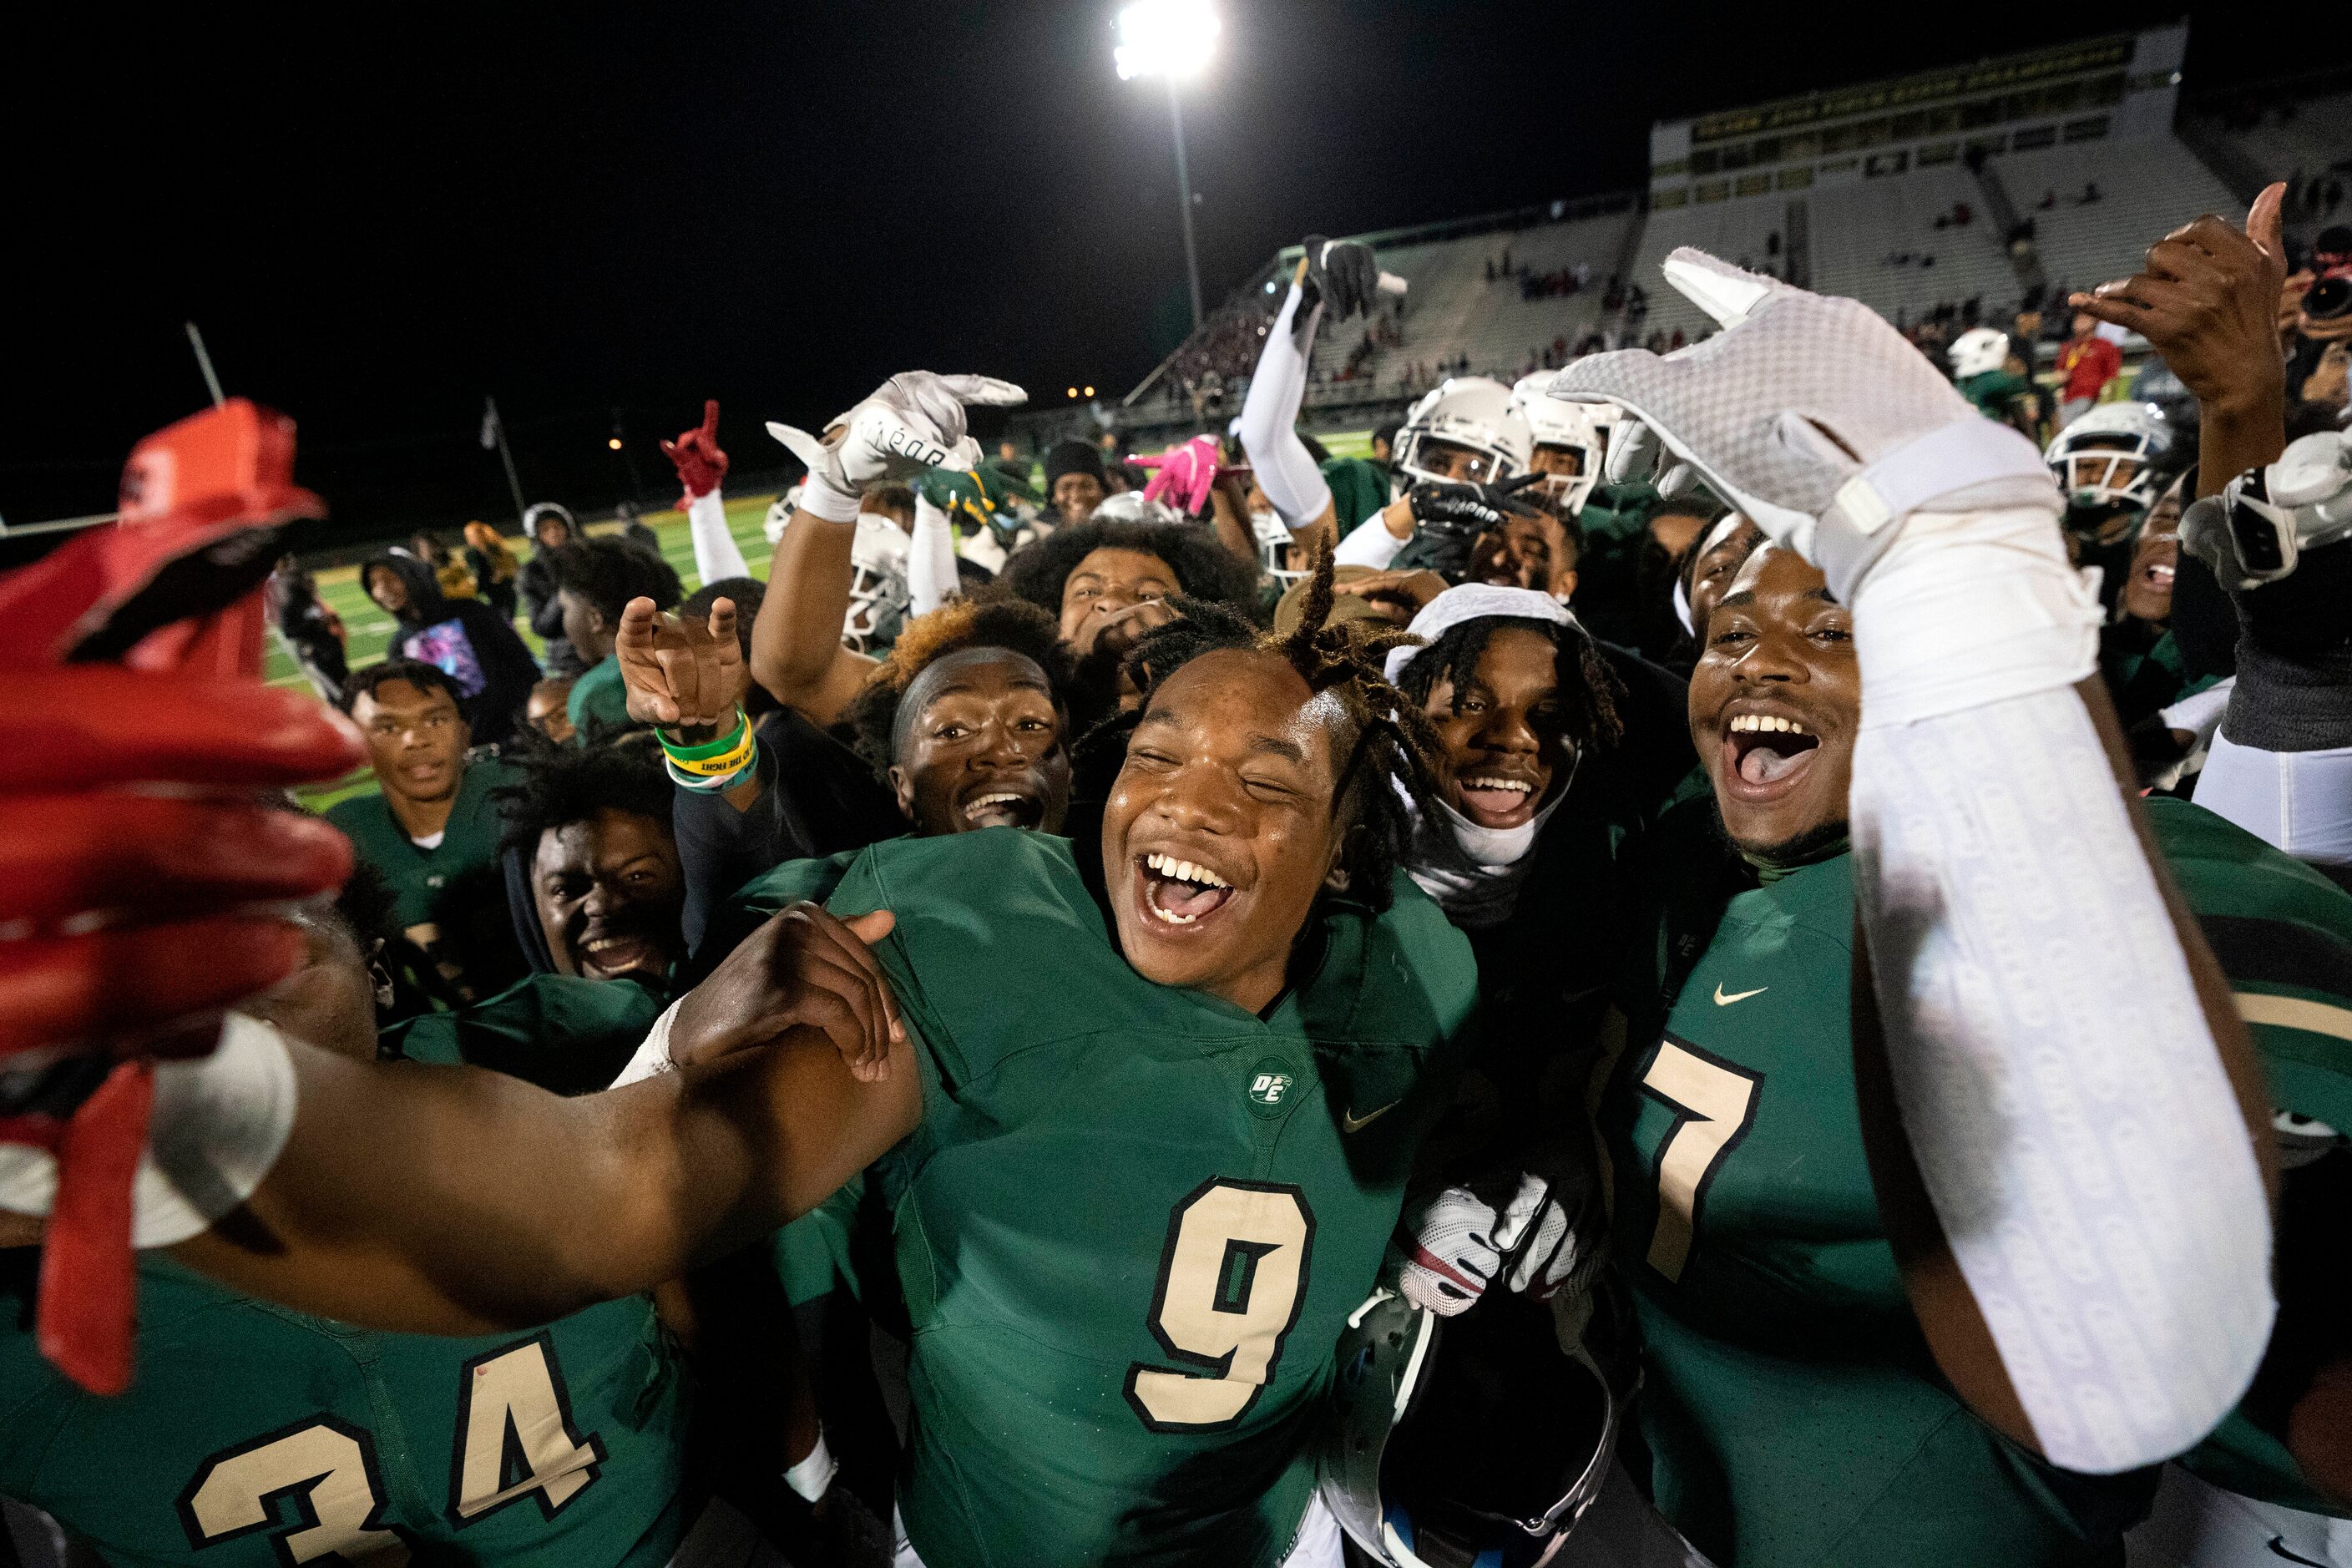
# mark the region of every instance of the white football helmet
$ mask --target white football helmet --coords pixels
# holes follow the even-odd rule
[[[896,640],[911,603],[907,570],[911,550],[910,535],[887,514],[860,511],[853,542],[850,597],[843,626],[843,645],[856,652],[877,653]],[[772,544],[780,543],[799,497],[797,485],[771,505],[764,526]]]
[[[1550,447],[1575,453],[1578,464],[1575,475],[1548,475],[1533,489],[1557,514],[1572,517],[1580,509],[1601,479],[1610,435],[1622,412],[1614,404],[1581,404],[1550,396],[1548,390],[1557,372],[1539,372],[1521,379],[1512,390],[1513,405],[1529,426],[1535,455]]]
[[[855,652],[876,653],[895,642],[911,602],[907,571],[911,544],[910,535],[889,515],[860,511],[852,550],[852,576],[849,605],[844,620],[843,643]]]
[[[1493,483],[1526,472],[1531,460],[1534,438],[1525,416],[1516,407],[1511,391],[1496,381],[1481,375],[1447,378],[1415,404],[1395,440],[1394,459],[1400,491],[1414,481]],[[1436,454],[1429,450],[1430,443],[1444,443],[1469,449],[1480,458],[1469,474],[1454,475],[1433,468]]]
[[[2123,402],[2094,405],[2056,435],[2043,455],[2072,508],[2112,507],[2145,510],[2153,505],[2160,488],[2159,476],[2167,469],[2173,447],[2172,432],[2161,411],[2150,403]]]
[[[2010,354],[2010,340],[2007,334],[1989,327],[1978,327],[1964,332],[1951,343],[1948,353],[1955,380],[1962,380],[2000,370],[2005,365]]]
[[[1128,491],[1109,496],[1097,505],[1091,516],[1092,521],[1139,522],[1173,526],[1184,523],[1186,519],[1172,507],[1159,500],[1148,499],[1139,491]]]

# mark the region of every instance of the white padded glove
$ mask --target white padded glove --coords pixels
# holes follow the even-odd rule
[[[1572,1285],[1578,1292],[1588,1287],[1604,1254],[1600,1207],[1577,1183],[1559,1184],[1531,1173],[1520,1173],[1500,1208],[1468,1186],[1452,1186],[1438,1194],[1418,1218],[1400,1280],[1403,1296],[1441,1316],[1454,1316],[1473,1306],[1499,1274],[1509,1288],[1542,1300]]]
[[[1550,384],[1555,397],[1618,404],[1651,428],[1648,434],[1620,429],[1624,456],[1612,455],[1611,478],[1632,479],[1646,453],[1667,493],[1689,487],[1692,475],[1822,569],[1839,599],[1850,605],[1863,578],[1915,510],[2042,507],[2057,516],[2061,498],[2032,442],[1982,416],[1883,318],[1857,300],[1823,297],[1740,269],[1694,248],[1679,247],[1664,262],[1665,278],[1727,329],[1712,338],[1663,357],[1637,349],[1594,355],[1571,363]]]
[[[965,405],[1011,407],[1026,401],[1026,392],[1013,384],[988,376],[911,371],[895,375],[826,426],[842,432],[833,444],[804,430],[772,420],[767,430],[808,467],[809,476],[799,507],[825,521],[855,522],[864,487],[881,479],[910,479],[932,467],[972,468],[980,459],[979,444],[967,434]]]

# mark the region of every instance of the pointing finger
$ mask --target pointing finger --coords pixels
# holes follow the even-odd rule
[[[719,414],[719,405],[716,399],[706,399],[704,410],[700,431],[707,441],[715,440]]]
[[[942,374],[939,379],[943,387],[961,403],[991,406],[1012,407],[1027,401],[1027,393],[1017,384],[998,378],[971,374]]]

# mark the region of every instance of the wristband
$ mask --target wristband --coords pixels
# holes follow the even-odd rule
[[[681,772],[676,764],[665,758],[665,766],[673,783],[680,788],[697,793],[718,793],[730,788],[753,771],[756,765],[756,753],[747,755],[742,765],[726,773],[706,777]]]
[[[656,735],[671,767],[672,775],[703,783],[740,773],[753,756],[755,743],[747,718],[739,710],[738,721],[720,740],[691,746],[674,742],[657,728]]]

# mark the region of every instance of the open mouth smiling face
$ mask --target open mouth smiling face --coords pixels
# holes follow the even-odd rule
[[[1790,551],[1766,546],[1749,558],[1710,617],[1704,653],[1693,677],[1689,710],[1694,742],[1708,770],[1727,832],[1741,848],[1762,858],[1837,829],[1846,819],[1853,735],[1860,716],[1860,677],[1853,647],[1850,614],[1830,598],[1820,573]]]
[[[1446,803],[1480,828],[1510,829],[1528,824],[1569,775],[1572,760],[1559,689],[1558,650],[1549,637],[1529,626],[1496,626],[1480,651],[1475,673],[1456,680],[1439,679],[1423,703],[1423,713],[1436,728],[1444,750]]]
[[[1339,837],[1334,816],[1333,740],[1347,725],[1337,700],[1314,695],[1286,659],[1256,651],[1225,650],[1202,655],[1169,676],[1154,693],[1129,742],[1127,759],[1107,803],[1102,832],[1103,864],[1121,948],[1132,967],[1155,983],[1206,991],[1255,1011],[1279,994],[1293,944],[1336,860]]]
[[[1004,647],[977,647],[945,655],[924,668],[908,689],[897,731],[890,778],[901,808],[920,834],[927,837],[1000,826],[1059,832],[1067,808],[1071,779],[1065,720],[1045,673],[1029,657]]]

